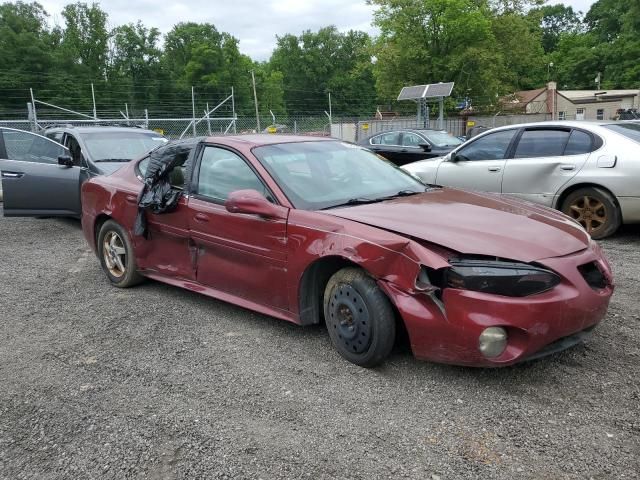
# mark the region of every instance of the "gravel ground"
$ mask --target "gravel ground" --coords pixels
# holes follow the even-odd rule
[[[414,360],[406,349],[399,349],[384,367],[369,371],[344,362],[332,348],[324,329],[298,327],[186,291],[150,281],[129,291],[112,288],[86,245],[77,222],[51,219],[0,219],[0,477],[10,479],[35,478],[402,478],[435,479],[484,478],[525,479],[559,478],[632,479],[640,472],[640,388],[638,381],[640,358],[640,228],[629,229],[602,244],[613,263],[618,285],[608,316],[587,344],[542,360],[506,369],[486,370],[443,366]]]

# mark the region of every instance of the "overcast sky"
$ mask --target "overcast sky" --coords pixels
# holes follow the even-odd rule
[[[197,0],[158,2],[154,0],[97,0],[108,14],[111,26],[142,20],[145,25],[158,27],[163,33],[168,32],[175,23],[189,21],[213,23],[218,30],[228,32],[240,40],[240,50],[256,60],[267,60],[275,45],[276,36],[288,33],[299,34],[306,29],[315,30],[328,25],[335,25],[342,31],[353,29],[376,33],[371,25],[373,8],[367,5],[365,0]],[[64,5],[71,2],[63,0],[39,0],[56,23],[61,23],[60,13]],[[572,6],[577,10],[587,11],[594,0],[566,0],[562,2]],[[550,0],[550,4],[561,2]]]

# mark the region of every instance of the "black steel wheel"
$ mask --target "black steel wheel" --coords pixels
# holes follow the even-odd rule
[[[373,279],[362,270],[357,268],[345,268],[332,276],[327,285],[324,296],[324,313],[329,336],[334,346],[342,356],[351,362],[364,367],[373,367],[383,362],[388,356],[393,346],[395,338],[395,320],[393,310],[389,301]]]

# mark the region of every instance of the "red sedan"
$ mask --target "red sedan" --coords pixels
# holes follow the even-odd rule
[[[85,237],[96,252],[109,280],[117,287],[130,287],[146,277],[198,292],[301,325],[325,322],[333,345],[345,359],[367,368],[378,364],[389,355],[399,329],[406,329],[416,358],[470,366],[504,366],[557,351],[578,343],[604,318],[613,289],[612,272],[601,251],[580,226],[560,212],[510,198],[426,185],[363,148],[335,140],[289,136],[252,135],[196,139],[163,147],[107,176],[96,177],[82,185],[82,223]]]

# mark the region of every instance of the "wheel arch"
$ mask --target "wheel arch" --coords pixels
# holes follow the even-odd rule
[[[596,183],[588,182],[583,182],[581,183],[573,184],[564,189],[558,196],[557,200],[555,201],[554,208],[561,211],[562,205],[567,197],[572,193],[580,189],[585,188],[597,188],[603,190],[609,194],[613,199],[614,203],[618,209],[620,216],[621,220],[625,221],[622,217],[622,210],[620,204],[616,195],[608,188],[602,185]]]
[[[102,227],[107,221],[112,219],[113,218],[109,215],[104,213],[100,213],[96,218],[94,222],[93,232],[94,238],[95,243],[96,241],[96,247],[99,233]]]
[[[343,268],[350,267],[363,268],[362,266],[342,256],[336,255],[331,255],[318,258],[305,269],[300,279],[298,291],[300,325],[306,325],[317,324],[321,322],[323,314],[323,309],[322,307],[324,290],[331,276]]]
[[[363,266],[345,257],[337,255],[332,255],[319,258],[309,265],[304,271],[299,284],[299,317],[301,325],[320,324],[323,318],[323,299],[324,291],[329,280],[335,273],[344,268],[353,267],[361,269],[374,278],[377,278]],[[396,342],[408,343],[408,333],[403,319],[393,298],[389,296],[386,288],[381,288],[382,292],[388,299],[395,316],[397,337]]]

